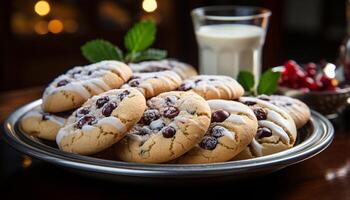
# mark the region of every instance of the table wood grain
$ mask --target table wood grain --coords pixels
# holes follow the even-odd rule
[[[13,150],[0,136],[0,180],[1,188],[0,199],[10,199],[24,198],[34,199],[148,199],[183,199],[191,197],[202,199],[238,198],[281,199],[293,200],[298,199],[350,199],[350,127],[349,123],[350,115],[348,110],[339,120],[335,121],[336,134],[333,142],[327,150],[312,158],[274,173],[241,181],[235,181],[220,183],[200,185],[163,185],[159,186],[143,185],[131,185],[88,178],[74,174],[67,170],[23,155]],[[1,123],[15,108],[41,97],[42,87],[38,87],[0,93],[0,119]],[[2,128],[0,135],[4,134]]]

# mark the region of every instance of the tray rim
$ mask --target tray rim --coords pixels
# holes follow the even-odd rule
[[[34,141],[31,137],[21,132],[16,128],[21,117],[27,112],[33,108],[40,105],[43,100],[40,99],[24,105],[12,112],[4,122],[4,138],[12,147],[21,152],[47,162],[65,167],[92,172],[116,175],[147,177],[188,177],[221,175],[264,170],[270,168],[280,168],[303,161],[320,153],[330,145],[334,137],[334,129],[331,123],[323,116],[315,111],[311,111],[312,116],[311,121],[314,130],[310,137],[298,145],[288,150],[267,156],[245,160],[220,163],[206,164],[152,164],[134,163],[108,160],[74,154],[63,152],[55,148]]]

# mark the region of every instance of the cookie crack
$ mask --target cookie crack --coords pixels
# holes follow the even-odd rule
[[[150,152],[152,148],[152,147],[157,143],[153,141],[153,143],[148,146],[148,149],[141,149],[141,150],[139,154],[141,157],[145,157],[142,155],[146,155],[145,154]],[[148,157],[150,157],[150,154],[148,154]]]
[[[235,150],[235,148],[234,147],[230,147],[220,142],[217,144],[229,150]]]
[[[176,155],[175,154],[175,152],[173,150],[174,145],[174,141],[176,138],[176,137],[175,135],[172,139],[171,137],[171,142],[169,148],[170,151],[172,156]]]

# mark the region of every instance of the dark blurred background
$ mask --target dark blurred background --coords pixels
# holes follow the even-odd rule
[[[151,19],[157,21],[158,35],[155,47],[168,50],[169,56],[197,65],[197,50],[190,15],[190,10],[197,7],[208,5],[243,5],[260,6],[268,8],[272,11],[272,15],[264,49],[263,66],[266,68],[282,64],[285,60],[291,58],[301,62],[317,61],[324,59],[332,62],[336,60],[339,46],[346,33],[345,0],[305,0],[301,1],[291,0],[219,0],[215,1],[203,0],[98,0],[48,0],[44,1],[30,0],[0,0],[0,7],[0,91],[35,86],[44,85],[51,81],[54,77],[75,65],[82,65],[87,63],[80,53],[80,46],[89,40],[96,38],[104,38],[122,47],[123,42],[123,36],[128,28],[134,23],[142,19]]]

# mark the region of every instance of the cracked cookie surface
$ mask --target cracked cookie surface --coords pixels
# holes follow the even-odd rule
[[[186,79],[193,76],[197,75],[197,71],[194,68],[194,67],[186,63],[181,62],[173,59],[162,59],[164,60],[152,61],[146,61],[138,63],[131,63],[130,66],[133,72],[138,73],[143,72],[141,73],[168,71],[173,71],[179,75],[182,79]]]
[[[234,79],[230,77],[221,75],[197,75],[199,76],[194,76],[188,79],[183,81],[183,82],[178,89],[182,91],[191,91],[195,92],[207,100],[214,99],[223,99],[232,100],[237,99],[244,94],[244,90],[242,86]]]
[[[296,128],[300,128],[304,126],[309,120],[311,116],[309,107],[306,104],[299,100],[291,97],[278,95],[273,95],[269,96],[265,95],[260,95],[262,96],[258,96],[259,99],[267,101],[273,104],[287,112],[293,119],[296,125]]]
[[[60,129],[56,137],[56,141],[60,149],[64,151],[85,155],[91,155],[106,149],[114,144],[124,137],[128,130],[138,121],[139,121],[146,107],[146,101],[144,97],[137,89],[130,88],[128,89],[115,89],[92,97],[73,113],[68,119],[64,127]]]
[[[20,123],[21,127],[26,134],[35,136],[39,138],[54,141],[59,130],[64,124],[69,115],[69,113],[52,114],[44,112],[41,108],[42,107],[38,106],[24,115],[21,119]]]
[[[289,114],[280,108],[272,104],[267,101],[262,100],[255,97],[241,97],[239,101],[249,106],[255,114],[258,121],[258,127],[256,135],[250,144],[243,151],[232,159],[237,160],[252,158],[273,154],[290,148],[294,145],[296,139],[297,133],[295,124],[293,120]]]
[[[249,143],[251,142],[255,135],[257,130],[257,120],[252,110],[247,106],[241,103],[227,100],[209,100],[208,103],[211,109],[212,114],[210,127],[200,143],[193,148],[188,152],[173,162],[175,163],[188,164],[207,163],[224,162],[229,160],[246,148]]]
[[[174,90],[179,87],[182,81],[178,74],[172,71],[162,71],[160,72],[138,73],[134,73],[130,80],[121,87],[122,88],[128,88],[132,87],[137,89],[142,93],[143,93],[146,98],[148,98],[156,96],[161,93],[170,91]]]
[[[44,91],[42,107],[45,112],[62,112],[80,107],[87,99],[94,95],[96,95],[112,89],[118,88],[130,78],[132,74],[131,68],[122,62],[114,61],[102,61],[100,62],[85,66],[81,66],[75,67],[69,70],[64,74],[59,76],[52,82],[49,85]]]
[[[192,92],[175,91],[163,93],[147,101],[147,107],[141,119],[128,133],[125,138],[115,145],[115,151],[118,158],[123,161],[149,163],[161,163],[169,161],[179,157],[188,151],[200,141],[210,124],[210,109],[208,103],[200,96]]]

